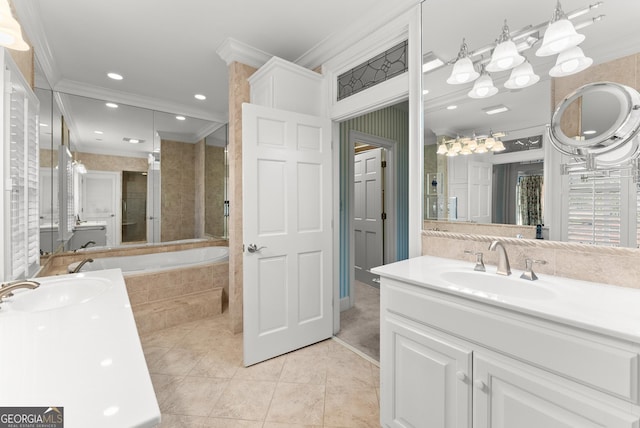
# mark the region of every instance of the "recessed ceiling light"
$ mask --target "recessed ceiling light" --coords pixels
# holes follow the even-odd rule
[[[446,107],[448,111],[449,110],[452,110],[457,109],[457,105],[450,105]]]
[[[588,130],[583,132],[584,135],[591,135],[596,134],[597,131],[595,130]]]
[[[105,133],[104,132],[99,130],[95,130],[94,133],[97,134],[101,135]]]
[[[485,108],[483,110],[486,114],[491,115],[509,111],[508,107],[504,105],[495,105],[497,106],[493,106]]]
[[[429,92],[429,90],[428,89],[424,89],[423,91],[423,95],[427,95]]]
[[[176,115],[176,119],[182,121],[186,120],[187,119],[183,116],[178,115],[177,117]]]
[[[110,102],[107,102],[105,105],[110,108],[117,108],[119,107],[118,104]]]
[[[108,77],[114,80],[123,80],[123,76],[117,73],[111,72],[107,74]]]
[[[48,127],[49,125],[45,123],[40,123],[39,126],[44,127]]]
[[[202,94],[195,94],[194,97],[199,100],[206,100],[206,96]]]
[[[124,141],[129,143],[136,144],[142,143],[145,141],[141,139],[140,139],[124,137],[123,140]]]

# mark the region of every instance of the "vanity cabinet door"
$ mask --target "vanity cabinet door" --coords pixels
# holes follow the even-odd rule
[[[471,385],[472,351],[453,343],[418,324],[386,312],[382,325],[381,386],[381,419],[384,426],[391,427],[417,427],[458,428],[471,427]]]
[[[572,386],[572,382],[560,377],[506,358],[498,359],[474,352],[473,381],[474,386],[473,403],[473,428],[562,428],[578,427],[585,428],[598,427],[621,428],[637,428],[640,423],[638,416],[581,394]]]

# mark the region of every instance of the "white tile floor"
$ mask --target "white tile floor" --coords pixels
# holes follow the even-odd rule
[[[214,318],[182,325],[140,336],[162,415],[162,427],[234,427],[267,428],[320,427],[346,428],[357,427],[370,428],[379,426],[379,368],[332,339],[319,343],[248,368],[242,367],[242,336],[229,333],[226,314]]]

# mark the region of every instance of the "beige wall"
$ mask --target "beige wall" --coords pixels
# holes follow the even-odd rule
[[[73,155],[75,160],[80,160],[88,170],[101,171],[133,171],[144,172],[148,170],[148,163],[146,158],[139,158],[119,156],[75,152]],[[53,167],[57,166],[58,160],[58,150],[40,149],[40,167]]]
[[[194,169],[196,152],[196,145],[168,140],[161,140],[161,224],[161,240],[166,241],[193,238],[195,227],[195,200],[196,190]]]
[[[195,238],[203,238],[205,235],[205,195],[207,190],[205,180],[205,163],[206,159],[205,154],[205,141],[202,140],[195,144],[194,151],[194,182],[195,190],[194,213],[194,229],[193,233]]]
[[[206,191],[204,200],[205,204],[205,233],[210,236],[219,237],[224,235],[224,219],[223,215],[224,203],[224,186],[225,170],[224,147],[205,146],[205,172],[204,174]]]
[[[640,249],[601,247],[548,241],[501,238],[506,244],[512,267],[516,269],[523,269],[526,258],[545,260],[548,264],[536,266],[536,272],[627,287],[640,288]],[[591,82],[610,81],[640,89],[640,54],[636,54],[591,67],[580,73],[570,76],[552,79],[551,101],[553,110],[569,94],[579,87]],[[473,261],[473,257],[465,254],[463,250],[484,251],[488,264],[497,264],[497,258],[494,252],[487,251],[487,243],[494,237],[483,235],[450,234],[434,231],[425,231],[422,236],[423,246],[422,254]],[[575,120],[572,124],[579,127],[579,121]]]

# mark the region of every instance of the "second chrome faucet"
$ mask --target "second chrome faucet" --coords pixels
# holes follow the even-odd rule
[[[511,275],[511,271],[509,262],[505,247],[503,245],[500,241],[495,240],[490,243],[489,250],[494,251],[498,251],[499,257],[498,265],[496,273],[500,275],[504,275],[506,276]]]

